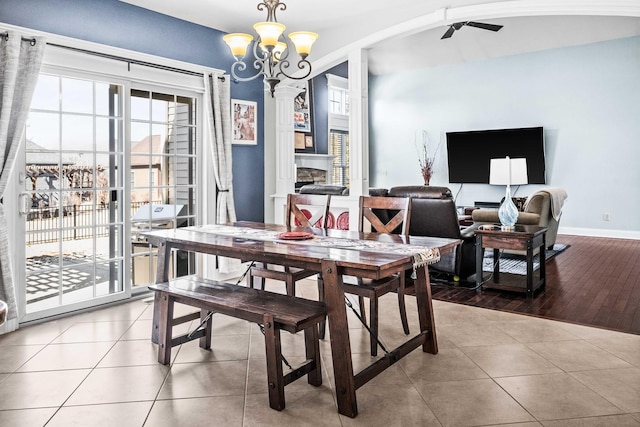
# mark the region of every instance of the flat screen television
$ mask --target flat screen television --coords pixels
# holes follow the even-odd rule
[[[490,159],[507,157],[527,159],[527,165],[528,183],[533,184],[545,184],[545,163],[543,127],[532,127],[530,128],[522,128],[452,132],[447,133],[447,145],[449,176],[449,183],[489,183]]]

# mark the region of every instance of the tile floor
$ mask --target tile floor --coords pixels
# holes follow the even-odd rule
[[[442,302],[434,301],[439,351],[436,356],[415,351],[357,391],[359,414],[354,420],[337,414],[328,340],[322,342],[324,381],[321,387],[312,387],[303,379],[285,387],[286,409],[280,413],[268,407],[263,339],[257,326],[230,318],[214,317],[213,351],[200,350],[196,340],[173,350],[171,367],[156,364],[156,346],[150,343],[152,307],[145,299],[24,328],[0,338],[0,426],[40,427],[103,426],[346,426],[640,426],[640,336]],[[395,295],[389,295],[381,300],[381,335],[389,348],[403,340]],[[353,358],[357,369],[369,361],[368,338],[353,316],[350,320]],[[283,334],[283,353],[290,362],[300,361],[304,354],[302,335]],[[315,281],[307,280],[299,284],[300,295],[314,298]],[[418,331],[415,312],[410,312],[412,332]],[[282,283],[269,283],[271,289],[282,290]],[[408,308],[414,308],[416,300],[408,296]]]

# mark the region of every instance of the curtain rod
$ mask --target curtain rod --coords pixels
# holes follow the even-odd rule
[[[30,42],[31,46],[35,46],[36,42],[36,39],[22,36],[21,39],[22,41],[26,41]],[[1,33],[0,34],[0,38],[2,38],[6,41],[10,40],[9,39],[9,33],[7,32],[3,32]]]
[[[203,73],[178,68],[124,57],[115,55],[98,52],[85,49],[62,45],[56,43],[46,42],[47,45],[59,48],[80,52],[86,54],[124,62],[128,63],[128,69],[130,72],[130,65],[134,64],[162,70],[199,77],[204,77]],[[30,42],[32,46],[36,44],[36,39],[22,36],[22,40]],[[0,36],[6,40],[10,37],[8,32],[2,32]],[[218,76],[219,80],[225,81],[225,76]]]

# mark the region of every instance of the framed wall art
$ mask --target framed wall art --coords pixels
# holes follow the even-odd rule
[[[298,95],[294,99],[294,130],[298,132],[311,132],[311,120],[310,97],[308,82],[305,82],[303,87]]]
[[[257,103],[252,101],[232,99],[232,144],[257,145]]]

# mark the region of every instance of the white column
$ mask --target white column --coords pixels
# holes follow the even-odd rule
[[[286,206],[286,195],[295,191],[295,183],[296,179],[295,175],[294,120],[294,98],[300,92],[299,88],[288,86],[277,86],[275,90],[275,107],[276,111],[275,118],[276,122],[275,133],[275,161],[276,165],[275,170],[275,189],[276,193],[272,196],[274,199],[274,222],[278,224],[284,224],[284,210]]]
[[[369,187],[369,164],[368,103],[369,98],[368,91],[368,52],[362,48],[351,52],[348,57],[349,89],[349,100],[350,104],[349,127],[350,155],[349,161],[350,177],[350,197],[357,199],[361,195],[367,195]],[[350,228],[356,230],[358,222],[357,215],[350,214]]]

